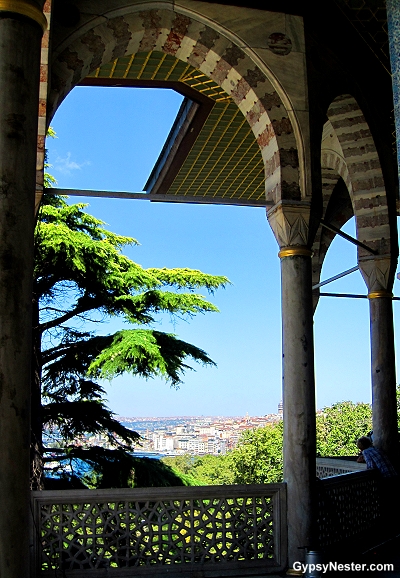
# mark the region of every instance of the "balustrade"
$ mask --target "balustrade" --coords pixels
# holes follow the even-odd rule
[[[160,574],[182,577],[196,571],[201,576],[215,576],[216,568],[219,576],[258,574],[262,571],[276,572],[284,567],[286,562],[286,488],[284,484],[263,485],[95,490],[46,491],[32,493],[35,537],[34,570],[31,574],[39,577],[54,576],[57,570],[65,572],[67,577],[106,576],[142,576]]]
[[[284,568],[287,562],[286,484],[263,485],[84,490],[31,492],[34,521],[32,541],[34,545],[32,576],[39,578],[53,577],[57,570],[72,578],[165,575],[178,578],[190,576],[212,577],[247,576],[278,572]],[[362,471],[320,479],[318,483],[318,499],[317,520],[320,549],[334,547],[354,538],[367,534],[381,521],[381,499],[379,477],[376,471]]]

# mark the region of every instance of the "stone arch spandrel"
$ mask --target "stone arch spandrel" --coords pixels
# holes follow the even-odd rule
[[[356,220],[357,239],[376,252],[376,256],[362,248],[358,248],[358,260],[360,269],[369,291],[391,290],[397,258],[392,251],[392,236],[397,234],[390,219],[386,192],[381,166],[375,144],[370,129],[356,100],[350,95],[343,95],[336,98],[330,105],[327,115],[335,134],[331,142],[337,141],[333,151],[327,147],[322,149],[322,167],[335,169],[347,184]]]
[[[76,32],[71,33],[71,42],[64,40],[62,50],[56,50],[51,69],[51,88],[49,102],[50,117],[70,90],[98,67],[119,57],[141,52],[162,51],[195,67],[218,83],[231,97],[248,121],[259,146],[264,163],[267,200],[277,203],[282,198],[301,200],[301,170],[295,133],[290,116],[278,92],[262,70],[241,47],[212,27],[168,6],[146,9],[133,4],[129,12],[126,7],[124,14],[96,22],[92,28],[85,26],[80,35]]]

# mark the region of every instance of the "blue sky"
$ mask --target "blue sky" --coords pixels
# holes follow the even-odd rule
[[[145,267],[189,267],[229,277],[233,285],[216,293],[211,300],[220,308],[220,314],[201,315],[189,322],[180,321],[171,326],[167,317],[162,319],[158,329],[174,332],[180,337],[206,350],[219,367],[207,368],[197,367],[186,375],[184,383],[178,391],[158,380],[145,381],[127,375],[106,384],[110,408],[120,416],[228,415],[260,415],[276,412],[281,396],[281,351],[280,270],[277,245],[262,208],[179,204],[126,200],[71,197],[71,201],[90,203],[89,211],[106,222],[111,231],[137,238],[141,246],[129,248],[127,255]],[[51,123],[57,134],[57,139],[48,139],[49,162],[53,165],[50,172],[57,178],[59,187],[140,192],[157,158],[181,101],[181,96],[172,90],[119,88],[76,87],[61,105]],[[368,301],[364,300],[327,298],[321,299],[314,317],[317,408],[343,400],[371,402]],[[322,279],[330,277],[356,265],[356,248],[338,236],[333,242],[323,268]],[[327,286],[326,291],[366,294],[366,287],[358,271]],[[354,236],[354,224],[351,220],[343,230]],[[399,324],[400,302],[394,302],[395,318]],[[400,281],[396,280],[394,293],[399,294]]]

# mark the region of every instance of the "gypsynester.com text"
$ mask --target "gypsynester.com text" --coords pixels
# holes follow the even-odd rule
[[[372,572],[379,571],[388,571],[386,572],[394,571],[394,565],[390,563],[369,563],[371,564],[364,563],[354,563],[356,562],[346,563],[330,562],[324,563],[308,564],[300,562],[294,562],[293,567],[294,570],[310,574],[317,572],[324,574],[328,572],[347,572],[351,571],[356,572],[364,572],[368,571]]]

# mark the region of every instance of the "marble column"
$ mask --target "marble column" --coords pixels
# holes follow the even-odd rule
[[[396,130],[397,152],[399,176],[400,174],[400,5],[398,0],[387,0],[386,5],[388,24],[389,47],[392,77],[394,108]]]
[[[374,445],[381,449],[395,461],[398,460],[396,385],[395,356],[392,301],[392,294],[382,290],[369,293],[370,317],[371,361],[372,395],[373,428],[374,434]]]
[[[307,246],[309,207],[299,204],[295,206],[286,206],[282,203],[269,211],[268,218],[275,235],[281,248],[279,254],[281,261],[282,299],[283,380],[284,456],[284,480],[287,484],[288,528],[288,546],[289,568],[296,561],[304,559],[304,547],[315,547],[313,536],[316,464],[315,397],[313,331],[312,278],[311,258],[312,252]]]
[[[284,478],[288,487],[288,527],[289,565],[300,558],[303,553],[298,547],[311,547],[313,542],[312,534],[313,490],[316,473],[315,394],[314,377],[313,332],[313,310],[311,284],[311,251],[306,247],[285,247],[279,253],[281,260],[282,294],[283,382],[284,424]]]
[[[41,40],[45,21],[39,2],[20,0],[3,0],[0,4],[0,441],[0,576],[7,578],[25,578],[29,577],[30,546],[29,537],[30,517],[29,496],[30,396],[31,316],[33,250],[33,231],[39,78]]]
[[[375,257],[359,256],[358,261],[360,271],[367,286],[370,310],[370,339],[371,361],[372,408],[373,418],[374,444],[394,459],[397,459],[398,444],[397,439],[396,379],[392,300],[393,272],[393,261],[395,257],[388,255],[380,255]]]

